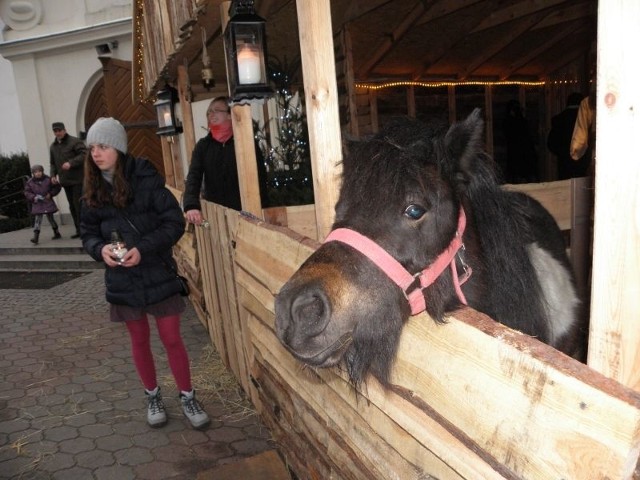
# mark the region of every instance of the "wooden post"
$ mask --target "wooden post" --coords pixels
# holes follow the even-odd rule
[[[416,118],[416,111],[415,90],[415,86],[411,85],[407,87],[407,108],[408,116],[412,118]]]
[[[640,195],[638,189],[640,181],[640,163],[637,159],[637,142],[640,137],[640,65],[629,57],[629,45],[640,45],[640,11],[635,0],[621,0],[614,2],[600,2],[598,23],[597,110],[596,134],[595,213],[590,335],[588,365],[634,389],[640,390],[640,218]]]
[[[231,109],[237,167],[242,209],[262,219],[262,208],[260,194],[260,184],[258,174],[251,110],[251,105],[234,105]],[[227,1],[220,5],[222,31],[224,32],[229,19],[228,13],[231,2]]]
[[[448,100],[449,122],[454,123],[457,117],[456,108],[456,89],[454,85],[450,85],[448,88]]]
[[[372,89],[369,92],[370,116],[371,120],[372,132],[376,134],[379,130],[379,119],[378,114],[377,95],[377,91]]]
[[[190,156],[194,148],[196,143],[190,92],[188,91],[190,83],[187,66],[181,65],[177,68],[178,74],[178,90],[182,116],[183,136],[186,153]],[[190,162],[190,157],[187,161]]]
[[[489,155],[493,155],[494,149],[493,124],[493,115],[492,88],[489,84],[485,88],[485,114],[484,118],[485,122],[486,140],[486,150]]]
[[[345,60],[345,81],[348,97],[349,119],[349,131],[351,135],[358,138],[360,137],[357,102],[356,97],[357,97],[355,84],[355,80],[353,66],[353,57],[351,36],[348,24],[343,29],[343,44]]]
[[[329,232],[333,222],[335,205],[337,201],[342,159],[339,115],[330,4],[330,0],[296,0],[299,34],[309,132],[314,188],[316,219],[319,238],[324,238]]]

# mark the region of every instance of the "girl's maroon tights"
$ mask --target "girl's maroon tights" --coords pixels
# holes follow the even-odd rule
[[[188,355],[180,334],[180,315],[155,318],[160,338],[167,352],[168,362],[177,386],[180,391],[192,391],[191,381]],[[145,388],[151,392],[157,385],[156,370],[150,342],[150,328],[147,316],[143,315],[140,319],[125,322],[130,335],[133,359],[138,373]]]

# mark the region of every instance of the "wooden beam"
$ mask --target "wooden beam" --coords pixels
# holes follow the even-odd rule
[[[596,137],[595,208],[591,318],[588,364],[595,369],[635,389],[640,390],[640,200],[638,192],[640,177],[640,162],[632,160],[640,133],[640,117],[638,113],[640,105],[640,66],[629,49],[629,45],[640,45],[640,11],[636,0],[620,0],[613,2],[599,2],[597,61]]]
[[[469,30],[481,23],[485,18],[476,17],[473,22],[468,28],[461,31],[456,35],[449,34],[443,37],[443,40],[438,48],[430,49],[424,59],[415,63],[419,64],[410,77],[414,80],[419,79],[429,67],[445,56],[448,51],[454,46],[465,39],[468,35]],[[442,9],[440,5],[436,5],[429,10],[422,18],[432,20],[442,15]],[[487,7],[486,15],[490,15],[494,6],[498,4],[497,0],[486,1]],[[462,8],[460,5],[464,4],[464,8],[476,2],[460,2],[458,7]],[[449,13],[454,11],[452,7],[445,10]]]
[[[339,116],[330,4],[330,0],[296,0],[300,40],[300,45],[310,144],[318,234],[323,239],[329,232],[333,223],[335,205],[337,201],[339,184],[342,167],[341,137]]]
[[[508,30],[501,35],[497,41],[485,46],[481,55],[476,56],[473,61],[468,64],[463,72],[460,73],[459,78],[463,80],[470,76],[475,70],[508,46],[517,38],[525,33],[538,23],[545,17],[544,13],[539,13],[525,18],[512,24]],[[573,31],[567,30],[566,35]]]
[[[527,54],[520,57],[514,62],[511,63],[509,70],[504,73],[499,80],[504,80],[544,52],[553,48],[556,51],[561,51],[561,46],[559,45],[562,40],[570,36],[574,36],[582,32],[584,28],[572,24],[567,29],[549,38],[541,44],[531,49]]]
[[[502,9],[488,12],[486,18],[475,28],[470,33],[475,33],[523,18],[542,11],[546,14],[551,9],[559,5],[566,4],[568,0],[546,0],[542,2],[532,1],[521,1],[509,2],[508,6]]]
[[[365,60],[362,65],[358,70],[357,74],[357,78],[363,79],[369,77],[371,71],[391,50],[397,41],[402,38],[419,19],[425,10],[424,6],[422,2],[418,2],[412,11],[400,21],[389,36],[385,38],[368,60]]]

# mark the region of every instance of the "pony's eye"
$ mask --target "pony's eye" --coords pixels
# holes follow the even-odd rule
[[[414,220],[418,220],[423,217],[426,212],[425,208],[420,205],[412,204],[407,206],[403,214],[410,219]]]

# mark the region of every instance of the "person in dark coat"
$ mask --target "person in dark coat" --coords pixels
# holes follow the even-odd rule
[[[506,141],[507,159],[507,182],[512,183],[528,183],[538,181],[537,166],[538,162],[536,149],[530,132],[530,128],[527,119],[524,117],[522,108],[520,104],[517,100],[510,100],[507,104],[506,111],[506,115],[503,122],[504,133]]]
[[[35,164],[31,168],[32,177],[26,182],[24,192],[26,198],[31,206],[31,213],[34,217],[33,230],[34,228],[34,235],[30,240],[34,245],[38,244],[43,217],[45,214],[54,233],[53,240],[61,238],[58,225],[53,214],[59,210],[53,198],[62,190],[60,184],[53,184],[50,177],[44,173],[44,166]]]
[[[185,189],[183,199],[183,207],[187,221],[196,225],[201,225],[203,221],[201,211],[200,194],[206,200],[237,210],[241,210],[240,194],[230,109],[227,97],[216,97],[211,102],[207,110],[207,117],[209,133],[198,141],[194,148],[188,173],[185,183]]]
[[[568,95],[566,108],[561,112],[553,117],[551,121],[551,127],[547,139],[547,147],[557,158],[557,165],[558,179],[561,180],[578,177],[586,176],[590,161],[589,155],[585,154],[577,161],[572,159],[570,153],[570,146],[580,103],[584,97],[581,93],[575,92]]]
[[[64,123],[60,122],[53,122],[52,127],[55,138],[50,147],[50,173],[53,183],[59,183],[63,188],[69,204],[69,209],[77,232],[70,237],[75,239],[80,237],[79,227],[80,217],[80,200],[82,193],[82,188],[84,171],[83,170],[86,153],[86,147],[83,141],[67,133]]]
[[[105,263],[106,298],[110,305],[110,316],[112,321],[125,323],[131,338],[133,360],[144,387],[148,402],[147,421],[152,428],[162,426],[168,421],[157,380],[155,366],[150,344],[150,330],[147,315],[154,315],[159,335],[166,350],[169,364],[180,394],[183,411],[194,428],[205,428],[210,420],[196,399],[191,382],[189,359],[180,334],[180,316],[185,307],[176,273],[176,264],[172,256],[172,248],[184,233],[185,222],[179,203],[166,187],[163,178],[149,161],[127,154],[127,137],[123,126],[114,118],[100,118],[89,129],[87,137],[90,153],[85,162],[84,192],[81,210],[81,236],[84,248],[92,258]],[[111,244],[114,235],[123,240],[127,251],[122,257],[116,257]]]

